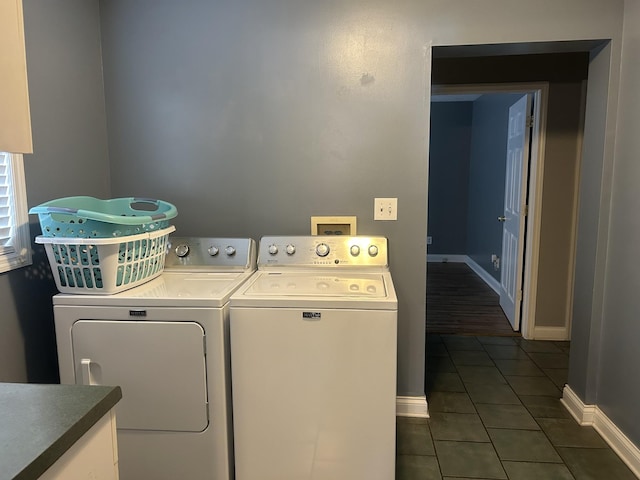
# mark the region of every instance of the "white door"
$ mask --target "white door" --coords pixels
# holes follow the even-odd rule
[[[530,130],[527,119],[531,111],[532,95],[525,95],[509,108],[509,116],[505,189],[504,214],[497,219],[503,222],[502,261],[500,299],[500,304],[515,331],[519,329],[521,309],[524,254],[524,237],[529,156]]]

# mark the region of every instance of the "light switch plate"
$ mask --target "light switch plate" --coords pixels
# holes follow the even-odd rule
[[[374,220],[391,221],[397,220],[397,198],[374,198]]]

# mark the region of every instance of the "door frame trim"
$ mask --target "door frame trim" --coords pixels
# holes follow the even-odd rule
[[[524,83],[432,85],[431,95],[507,93],[531,93],[534,97],[534,119],[530,142],[531,148],[528,187],[528,212],[525,239],[523,295],[522,300],[522,311],[520,325],[520,331],[523,338],[528,339],[535,339],[535,328],[538,270],[542,208],[542,199],[546,137],[549,86],[549,82],[522,82]],[[567,318],[565,324],[565,331],[569,332]]]

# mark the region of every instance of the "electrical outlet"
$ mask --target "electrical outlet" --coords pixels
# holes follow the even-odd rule
[[[432,236],[427,236],[427,245],[431,245],[432,243]]]
[[[386,221],[393,220],[397,220],[397,198],[374,198],[374,220],[382,220]]]

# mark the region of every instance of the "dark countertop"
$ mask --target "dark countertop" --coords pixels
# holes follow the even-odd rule
[[[39,477],[123,397],[120,387],[70,385],[53,385],[0,383],[0,480],[31,480]]]

